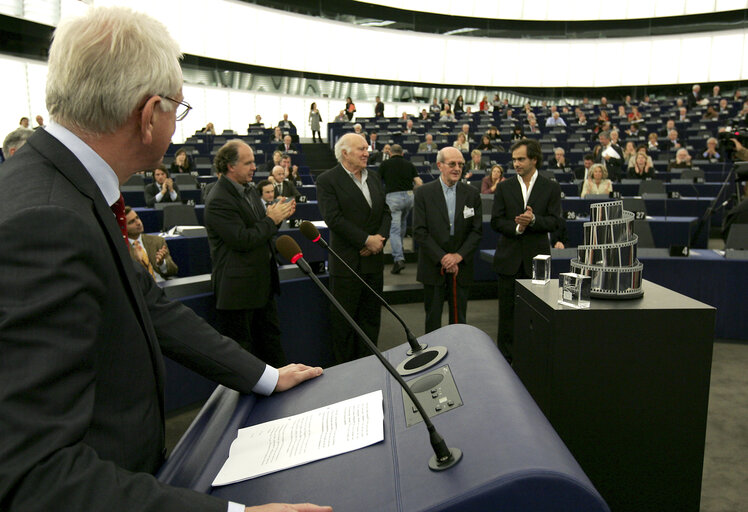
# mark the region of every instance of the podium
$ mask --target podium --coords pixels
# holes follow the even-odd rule
[[[283,393],[269,397],[243,396],[219,386],[159,472],[161,482],[194,489],[251,506],[272,501],[309,502],[333,506],[336,511],[360,510],[383,511],[528,511],[603,512],[609,509],[497,349],[490,336],[469,325],[449,325],[419,338],[420,343],[446,346],[449,352],[443,361],[407,380],[418,379],[447,364],[460,394],[462,405],[431,418],[448,445],[462,449],[464,457],[457,465],[443,472],[431,472],[427,463],[433,453],[422,421],[407,428],[401,388],[373,356],[326,369],[322,376]],[[381,388],[384,396],[384,441],[362,449],[227,486],[213,488],[210,484],[225,460],[239,428],[311,410]],[[404,358],[409,345],[405,344],[384,353],[395,366]]]
[[[642,299],[624,300],[591,300],[591,309],[579,310],[557,304],[559,284],[554,280],[544,286],[532,285],[530,280],[518,280],[517,285],[514,343],[514,369],[538,405],[613,511],[698,512],[699,508],[715,318],[714,308],[645,280]]]

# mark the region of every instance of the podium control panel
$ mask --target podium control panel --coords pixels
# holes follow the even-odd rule
[[[445,365],[407,382],[407,383],[422,405],[429,418],[439,415],[460,407],[463,403],[452,374],[449,365]],[[421,415],[404,390],[402,391],[406,424],[409,427],[423,421]]]

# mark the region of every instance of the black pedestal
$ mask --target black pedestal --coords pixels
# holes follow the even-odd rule
[[[699,508],[715,314],[714,308],[645,280],[643,298],[629,301],[610,301],[593,299],[590,309],[580,310],[558,305],[558,282],[554,280],[544,286],[532,285],[530,280],[519,280],[517,287],[515,326],[514,369],[558,433],[614,512],[651,511],[697,512]]]

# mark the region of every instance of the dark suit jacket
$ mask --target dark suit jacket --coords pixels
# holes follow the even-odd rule
[[[502,235],[498,241],[493,263],[495,271],[501,275],[515,275],[522,266],[528,275],[532,275],[532,258],[539,254],[550,254],[548,233],[556,231],[561,220],[560,195],[560,186],[556,183],[538,175],[528,200],[528,206],[532,207],[535,218],[535,224],[527,227],[523,234],[517,234],[514,218],[525,211],[521,187],[517,177],[510,178],[497,186],[494,198],[491,220],[491,227]]]
[[[380,101],[376,103],[374,111],[375,113],[375,117],[383,117],[384,113],[384,103]]]
[[[280,194],[277,188],[274,189],[274,197],[278,197],[280,196],[293,198],[297,200],[301,195],[293,182],[287,179],[282,182]]]
[[[222,176],[213,189],[205,209],[204,220],[207,231],[213,270],[212,275],[212,282],[217,308],[230,310],[259,308],[265,305],[271,297],[271,293],[280,293],[277,265],[274,258],[274,249],[271,242],[278,229],[270,217],[264,216],[258,217],[247,200],[238,191],[229,178]]]
[[[372,199],[372,207],[369,206],[361,191],[340,164],[321,174],[316,180],[318,205],[323,218],[330,230],[331,236],[330,244],[333,250],[355,270],[360,273],[371,273],[382,272],[384,264],[383,252],[366,257],[360,256],[359,252],[364,246],[369,235],[378,234],[388,239],[391,222],[391,214],[386,202],[380,177],[376,172],[368,171],[367,185]],[[351,276],[350,271],[334,257],[329,257],[329,271],[331,276]]]
[[[162,273],[156,263],[156,254],[166,243],[165,239],[159,236],[151,235],[143,233],[142,236],[142,240],[143,246],[147,254],[152,267],[161,277],[165,279],[171,276],[176,276],[178,272],[178,267],[168,252],[165,258],[166,266],[166,271]],[[135,251],[134,247],[130,243],[130,255],[135,261],[140,262],[140,260]]]
[[[449,221],[446,202],[441,184],[442,179],[438,178],[415,189],[413,220],[414,239],[418,244],[418,257],[417,280],[427,285],[436,285],[444,282],[444,278],[441,274],[441,259],[446,253],[458,252],[464,259],[459,265],[457,280],[461,286],[469,286],[473,280],[473,265],[475,252],[482,237],[482,203],[479,191],[475,187],[462,183],[457,183],[454,227],[454,243],[450,244]],[[472,208],[472,216],[465,217],[465,208]]]
[[[282,143],[277,145],[276,150],[278,150],[284,153],[290,152],[291,153],[297,153],[298,149],[296,145],[292,143],[291,145],[290,143],[290,147],[287,151],[285,144],[286,143]]]
[[[144,192],[146,205],[151,208],[153,208],[156,202],[155,197],[160,191],[162,189],[154,182],[153,182],[145,186]],[[176,200],[172,201],[170,195],[164,195],[159,203],[170,203],[172,202],[181,203],[181,196],[178,187],[176,183],[174,183],[174,190],[177,195]]]
[[[0,390],[0,509],[14,511],[49,509],[139,511],[226,510],[226,502],[182,489],[164,487],[148,474],[157,471],[163,459],[164,442],[163,353],[214,380],[248,393],[264,371],[264,365],[229,339],[223,337],[180,303],[169,302],[141,265],[133,263],[112,211],[84,166],[56,139],[40,128],[3,168],[0,177],[0,268],[0,351],[3,360]]]

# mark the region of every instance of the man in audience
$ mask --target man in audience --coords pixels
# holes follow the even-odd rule
[[[125,217],[127,225],[127,236],[130,247],[130,256],[144,267],[154,279],[159,282],[178,274],[178,267],[171,257],[165,240],[160,236],[145,234],[143,225],[137,213],[128,206],[125,206]]]
[[[390,159],[392,155],[391,148],[390,144],[385,144],[382,150],[372,154],[370,154],[368,162],[371,165],[375,165],[380,164]]]
[[[413,127],[413,120],[409,118],[406,122],[406,125],[402,133],[405,135],[415,134],[416,132]]]
[[[390,229],[391,217],[379,175],[366,169],[368,157],[367,142],[363,137],[350,133],[342,136],[335,145],[335,156],[339,163],[336,167],[326,171],[317,178],[317,196],[320,212],[330,231],[330,246],[352,268],[358,272],[372,289],[381,294],[383,286],[383,248]],[[329,258],[330,290],[371,341],[376,344],[379,335],[381,306],[351,272],[335,258]],[[331,308],[331,341],[336,363],[341,363],[369,355],[368,347],[358,337],[336,308]]]
[[[37,115],[35,119],[37,126],[34,127],[35,130],[39,128],[43,128],[45,126],[44,123],[43,117],[41,115]]]
[[[594,162],[594,155],[591,153],[586,153],[583,158],[583,166],[578,168],[574,170],[575,175],[575,179],[587,180],[589,177],[590,170]]]
[[[348,119],[346,115],[345,110],[340,110],[339,115],[335,117],[333,122],[338,123],[343,123],[348,122]]]
[[[678,110],[678,115],[676,119],[677,122],[683,123],[687,123],[688,121],[687,111],[686,107],[680,107]]]
[[[442,109],[439,103],[437,98],[433,98],[432,104],[430,105],[429,110],[430,114],[433,119],[439,119]]]
[[[580,110],[579,114],[577,118],[577,124],[581,126],[587,126],[588,122],[585,112]]]
[[[285,135],[282,144],[277,145],[277,150],[282,152],[286,154],[297,153],[296,149],[292,141],[292,135]]]
[[[490,227],[501,234],[494,257],[493,266],[498,275],[499,321],[498,345],[505,358],[511,363],[513,347],[515,279],[532,278],[532,258],[539,254],[551,254],[548,234],[558,230],[561,213],[560,201],[561,191],[557,182],[546,179],[536,171],[542,160],[541,145],[533,139],[521,139],[512,145],[512,161],[518,177],[500,182],[495,191]]]
[[[470,125],[466,123],[463,123],[461,127],[461,132],[465,137],[466,141],[472,143],[473,139],[473,135],[470,131]]]
[[[257,190],[259,191],[262,203],[265,210],[274,203],[276,198],[275,193],[276,190],[274,185],[271,181],[267,180],[263,180],[257,183]]]
[[[608,172],[608,176],[611,181],[620,181],[623,162],[623,149],[617,144],[613,143],[609,132],[604,131],[599,134],[599,142],[593,150],[593,153],[596,163],[602,163],[606,168]]]
[[[212,263],[212,282],[216,305],[216,318],[219,329],[223,334],[235,340],[250,353],[275,366],[284,366],[286,358],[280,341],[280,332],[275,296],[280,290],[277,264],[272,240],[282,222],[293,214],[296,202],[279,202],[264,209],[256,187],[250,185],[255,169],[254,154],[251,148],[241,140],[235,139],[223,145],[214,157],[214,166],[224,174],[214,188],[204,213]]]
[[[699,104],[702,100],[702,96],[700,92],[701,89],[699,84],[694,84],[692,87],[692,92],[688,95],[687,100],[687,105],[689,109]]]
[[[720,86],[718,85],[714,85],[713,87],[712,94],[712,98],[714,99],[718,99],[721,97],[720,94]]]
[[[437,151],[437,147],[433,140],[433,136],[428,132],[425,136],[425,140],[419,145],[418,150],[419,153],[429,152],[433,152]]]
[[[548,166],[550,170],[557,170],[555,169],[565,170],[570,167],[568,163],[565,158],[565,150],[559,146],[554,149],[554,155],[549,159]]]
[[[672,119],[668,119],[666,122],[665,128],[660,130],[658,134],[660,138],[667,138],[670,131],[674,130],[675,128],[675,121]]]
[[[19,127],[8,134],[4,139],[2,149],[3,153],[3,157],[7,160],[19,149],[23,146],[28,138],[34,131],[27,128]]]
[[[164,164],[160,164],[153,172],[154,181],[145,186],[144,192],[146,205],[152,209],[158,203],[177,203],[181,201],[178,187],[169,176],[169,172]]]
[[[464,166],[463,176],[460,178],[466,181],[466,180],[470,178],[474,172],[484,172],[488,169],[488,165],[482,161],[482,153],[479,149],[475,149],[471,151],[471,160],[468,164]]]
[[[565,127],[566,123],[563,118],[561,118],[558,111],[554,111],[550,117],[546,119],[546,127],[554,127],[558,126]]]
[[[674,151],[682,147],[678,131],[673,129],[668,132],[667,137],[661,144],[662,148],[667,151]]]
[[[728,102],[726,98],[720,98],[718,106],[719,106],[718,113],[721,116],[728,116],[731,112],[731,110],[728,106]]]
[[[529,127],[527,131],[529,133],[540,133],[541,131],[537,123],[537,121],[535,117],[531,118],[528,118],[528,123]]]
[[[460,182],[464,160],[460,151],[453,147],[445,147],[438,152],[437,163],[441,176],[416,190],[413,223],[414,240],[418,243],[418,263],[417,280],[424,285],[425,333],[432,332],[440,327],[444,300],[448,302],[450,324],[466,322],[466,312],[470,286],[473,280],[473,268],[474,256],[482,237],[482,201],[478,189]]]
[[[707,160],[711,162],[719,162],[723,160],[721,155],[717,150],[718,141],[715,137],[710,137],[706,143],[706,150],[702,153],[702,157]]]
[[[277,166],[273,169],[272,176],[272,182],[274,186],[274,197],[292,198],[298,201],[301,194],[298,191],[293,182],[286,178],[285,169],[281,166]]]
[[[375,110],[374,108],[375,117],[384,117],[384,104],[381,100],[379,96],[376,96],[375,102]]]
[[[381,143],[378,142],[378,135],[376,132],[372,131],[369,135],[369,148],[370,153],[380,152],[379,151],[382,147]]]
[[[289,178],[293,176],[298,176],[298,165],[292,165],[291,160],[291,156],[287,154],[283,153],[280,160],[280,166],[284,168],[286,178]]]
[[[391,224],[389,236],[394,264],[391,270],[391,274],[399,274],[405,267],[405,260],[402,241],[405,236],[407,227],[407,216],[413,206],[413,188],[421,185],[422,181],[414,165],[410,161],[403,159],[403,149],[400,145],[396,144],[391,147],[392,158],[383,162],[379,169],[380,174],[383,181],[386,195],[385,199],[391,214]]]
[[[283,119],[279,122],[277,126],[280,127],[284,134],[288,134],[295,135],[297,130],[293,122],[288,119],[288,113],[283,114]]]
[[[0,508],[9,512],[35,510],[136,510],[144,512],[226,511],[236,506],[222,499],[159,483],[153,475],[164,461],[163,353],[213,380],[244,393],[281,391],[322,372],[303,366],[273,369],[244,351],[180,303],[168,301],[153,279],[127,254],[124,204],[117,186],[142,169],[155,168],[162,159],[178,121],[190,108],[183,100],[179,48],[162,23],[128,9],[92,7],[81,17],[64,19],[56,29],[49,52],[46,104],[52,123],[30,136],[25,147],[5,164],[0,175],[0,285],[4,299],[0,305],[0,350],[3,362],[3,382],[0,394],[0,457],[3,475],[0,487]],[[301,504],[286,509],[309,512],[320,509]],[[252,510],[279,510],[278,504]]]
[[[19,122],[19,126],[23,128],[29,129],[29,118],[27,117],[22,117]]]

